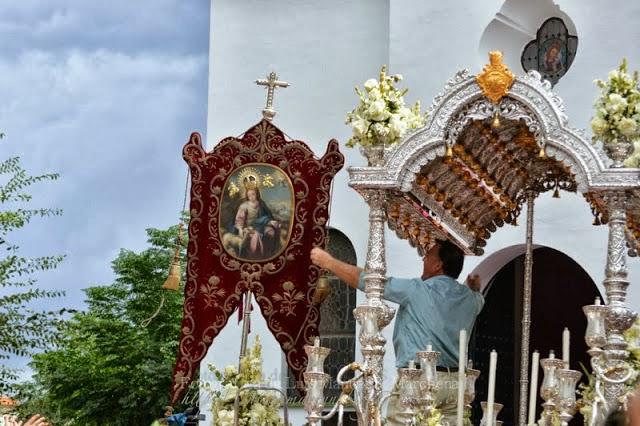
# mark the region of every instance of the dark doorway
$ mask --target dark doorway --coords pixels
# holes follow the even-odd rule
[[[476,398],[474,402],[472,419],[474,424],[479,424],[482,414],[479,401],[485,401],[487,397],[489,354],[493,348],[498,352],[498,364],[496,378],[495,401],[505,405],[498,417],[507,425],[516,425],[518,421],[521,339],[522,294],[524,274],[524,254],[513,259],[499,270],[490,280],[484,292],[485,305],[477,320],[470,341],[470,358],[482,373],[476,384]],[[600,295],[592,279],[576,262],[562,252],[546,247],[534,249],[531,320],[529,359],[533,350],[538,350],[541,358],[547,358],[551,349],[560,357],[562,344],[562,330],[567,326],[571,332],[570,368],[583,372],[582,365],[589,366],[589,358],[583,336],[586,328],[586,319],[582,311],[583,306],[592,304]],[[571,424],[583,424],[582,418],[578,413]],[[536,419],[540,416],[542,400],[538,398]],[[537,390],[542,382],[542,371],[540,370]]]

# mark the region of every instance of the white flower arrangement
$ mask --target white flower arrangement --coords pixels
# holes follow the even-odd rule
[[[625,167],[634,168],[640,168],[640,140],[636,140],[634,141],[633,142],[634,146],[634,150],[624,163]]]
[[[440,410],[436,408],[432,408],[429,413],[429,416],[425,418],[422,413],[416,414],[415,424],[418,426],[443,426],[443,418],[442,414]],[[470,414],[465,411],[465,417],[464,426],[471,426]]]
[[[601,140],[606,144],[615,144],[624,139],[634,142],[635,151],[625,162],[626,167],[640,167],[640,92],[638,71],[628,74],[626,58],[618,68],[609,72],[607,81],[595,80],[594,83],[601,89],[600,94],[594,104],[595,114],[590,123],[594,136],[594,140]]]
[[[218,382],[217,386],[205,381],[201,386],[212,398],[211,410],[213,415],[212,426],[230,426],[234,424],[234,400],[239,389],[246,384],[257,384],[264,383],[262,368],[261,346],[259,338],[256,334],[253,347],[247,350],[247,355],[242,358],[239,372],[235,365],[229,365],[222,371],[210,364],[209,369],[215,376]],[[239,408],[238,413],[239,425],[248,426],[284,426],[283,422],[279,415],[279,410],[281,403],[281,398],[276,392],[258,391],[250,389],[243,391],[239,400]]]
[[[378,145],[391,145],[399,142],[408,131],[424,126],[426,115],[420,112],[420,101],[416,102],[412,108],[406,107],[403,98],[409,89],[397,90],[394,85],[402,80],[402,75],[398,74],[391,76],[386,75],[386,66],[382,66],[379,79],[368,79],[364,84],[364,92],[356,86],[355,90],[360,99],[359,105],[353,110],[347,114],[346,123],[351,125],[353,132],[346,145],[352,147],[358,144],[364,147]]]
[[[629,354],[626,361],[630,365],[634,372],[630,380],[625,383],[626,394],[630,395],[640,384],[640,317],[638,317],[635,322],[624,334],[624,338],[628,345],[627,348]],[[584,418],[585,425],[591,424],[592,405],[595,397],[595,381],[593,376],[587,372],[589,380],[587,385],[580,384],[578,392],[581,396],[577,404],[580,412]]]

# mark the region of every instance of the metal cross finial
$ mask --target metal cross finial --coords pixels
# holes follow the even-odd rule
[[[268,76],[268,79],[259,79],[254,82],[259,85],[267,87],[267,100],[265,109],[262,110],[262,112],[264,119],[271,121],[276,113],[273,107],[273,98],[274,92],[276,87],[280,87],[285,88],[289,86],[289,83],[282,81],[278,81],[277,78],[276,73],[272,71]]]

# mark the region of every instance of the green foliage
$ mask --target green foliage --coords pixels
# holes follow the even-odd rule
[[[156,418],[161,417],[168,402],[172,372],[179,340],[183,295],[181,291],[173,292],[161,289],[173,255],[178,226],[165,230],[147,229],[150,247],[138,253],[122,249],[112,265],[116,278],[111,285],[90,287],[85,290],[88,311],[75,314],[61,326],[61,340],[56,350],[36,355],[31,365],[35,371],[34,382],[24,389],[22,410],[33,412],[37,410],[58,424],[83,425],[148,425]],[[154,315],[164,296],[163,306],[146,328],[140,324]]]
[[[36,310],[31,306],[39,301],[56,298],[64,294],[59,291],[47,291],[35,287],[36,281],[33,274],[54,268],[63,260],[64,256],[47,256],[32,258],[22,257],[19,253],[19,247],[8,240],[11,233],[24,227],[35,217],[56,216],[62,214],[60,209],[33,209],[25,208],[33,198],[28,192],[31,186],[40,182],[57,180],[58,174],[46,174],[32,177],[22,168],[18,156],[0,162],[0,254],[0,328],[0,393],[10,393],[17,378],[17,371],[6,366],[3,361],[12,356],[28,356],[39,350],[48,348],[56,344],[56,330],[61,321],[60,316],[64,311],[48,311]]]

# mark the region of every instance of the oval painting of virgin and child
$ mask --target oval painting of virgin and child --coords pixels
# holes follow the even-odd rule
[[[280,169],[274,166],[262,164],[249,164],[239,168],[231,174],[227,180],[221,197],[219,225],[221,241],[226,252],[237,259],[245,261],[264,261],[272,259],[280,254],[287,245],[291,231],[294,202],[292,185],[287,175]]]

